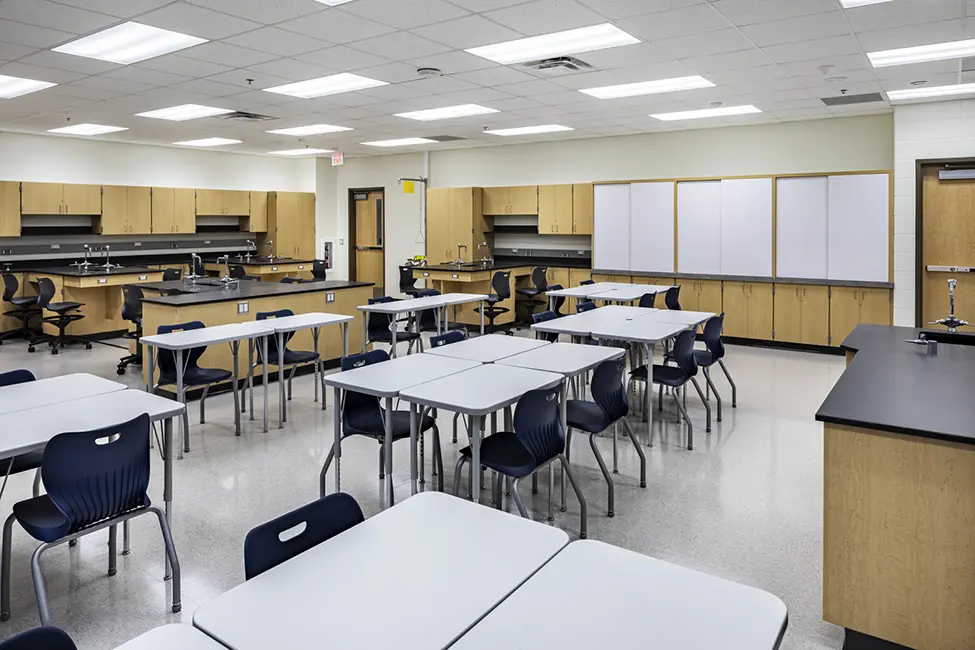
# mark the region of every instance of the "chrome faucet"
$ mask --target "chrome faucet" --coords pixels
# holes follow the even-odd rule
[[[223,282],[229,282],[233,280],[230,276],[230,258],[229,254],[220,257],[218,257],[216,261],[218,265],[223,261],[225,268],[225,276],[220,280]]]
[[[265,245],[267,249],[267,259],[273,262],[274,257],[273,254],[273,240],[268,240]]]
[[[479,259],[480,263],[481,261],[482,266],[486,266],[492,262],[492,258],[486,254]],[[490,252],[490,248],[487,242],[485,241],[477,246],[477,254],[480,254],[480,249],[484,248],[486,252]]]
[[[110,245],[102,245],[102,250],[104,254],[105,262],[102,266],[102,268],[108,271],[111,271],[117,268],[121,268],[117,265],[113,265],[110,260]]]
[[[251,252],[257,250],[256,244],[252,240],[247,240],[246,243],[248,248],[247,253],[245,257],[245,261],[249,262],[251,258]]]
[[[199,268],[202,272],[203,266],[202,260],[199,255],[195,253],[191,253],[191,258],[190,273],[183,277],[192,280],[202,277],[194,272]]]
[[[82,271],[86,271],[92,264],[89,260],[91,252],[91,246],[88,244],[83,245],[84,262],[75,262],[70,265],[75,266],[82,270]]]
[[[454,264],[460,265],[464,263],[461,252],[462,250],[467,251],[469,247],[458,242],[457,246],[458,252],[458,256]]]
[[[966,326],[970,324],[964,320],[958,319],[955,315],[955,290],[958,282],[955,279],[948,280],[950,305],[948,317],[940,319],[930,324],[940,324],[946,326],[949,333],[955,333],[958,327]]]

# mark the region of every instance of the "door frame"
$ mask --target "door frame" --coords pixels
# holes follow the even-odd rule
[[[923,167],[934,167],[954,164],[975,166],[975,157],[958,157],[951,158],[915,159],[915,211],[916,215],[915,226],[915,327],[923,327],[923,280],[925,267],[923,257]]]
[[[383,196],[382,232],[383,252],[383,282],[385,286],[386,256],[386,228],[385,211],[386,207],[385,192],[385,187],[372,187],[368,188],[348,188],[348,221],[347,228],[350,254],[348,258],[348,277],[353,282],[356,277],[356,253],[357,249],[356,232],[356,205],[355,194],[360,193],[381,192]]]

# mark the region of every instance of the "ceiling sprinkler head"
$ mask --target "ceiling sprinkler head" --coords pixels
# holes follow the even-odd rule
[[[719,107],[723,105],[723,102],[719,101],[713,101],[715,102],[711,102],[710,105],[711,106],[715,108]]]
[[[910,82],[910,85],[915,86],[922,86],[926,84],[928,82],[925,80],[917,80]]]
[[[419,77],[424,78],[430,78],[439,77],[443,75],[442,71],[438,68],[426,67],[418,68],[417,73]]]
[[[835,68],[835,66],[830,64],[826,64],[817,67],[817,69],[821,74],[825,76]]]
[[[824,80],[828,83],[836,83],[848,80],[848,77],[842,76],[837,76],[833,77],[828,77]]]

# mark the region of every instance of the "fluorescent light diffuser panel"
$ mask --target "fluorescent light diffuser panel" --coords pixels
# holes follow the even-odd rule
[[[292,96],[302,98],[313,98],[360,90],[387,85],[387,82],[381,81],[349,73],[342,73],[333,75],[269,88],[262,89],[267,92]]]
[[[233,112],[229,109],[218,108],[192,104],[183,105],[136,114],[137,116],[174,121],[183,121],[225,114]]]
[[[475,104],[464,104],[460,105],[395,114],[398,117],[422,121],[430,121],[448,119],[501,112],[498,110]]]
[[[267,131],[267,133],[294,136],[303,136],[332,133],[352,130],[352,128],[336,126],[325,124],[312,125],[272,130]]]
[[[579,92],[601,99],[610,99],[646,95],[712,87],[716,85],[702,77],[696,75],[691,76],[601,87],[582,89]]]
[[[330,6],[336,6],[344,4],[353,1],[351,0],[315,0],[318,2]]]
[[[292,156],[315,155],[332,153],[333,150],[309,148],[303,148],[301,149],[296,149],[276,151],[268,152],[268,153],[273,155]]]
[[[47,82],[4,75],[0,75],[0,99],[10,99],[55,86],[58,84]]]
[[[509,64],[544,59],[553,57],[606,49],[640,42],[638,39],[609,23],[605,23],[588,27],[532,37],[468,49],[466,52],[503,64]]]
[[[752,105],[736,106],[708,109],[678,112],[659,114],[651,114],[650,117],[664,121],[671,121],[697,119],[741,115],[746,114],[761,113],[761,110]]]
[[[55,133],[88,136],[92,136],[121,131],[128,130],[126,127],[120,127],[86,123],[78,124],[49,130],[48,132]]]
[[[210,138],[208,138],[172,143],[176,145],[198,147],[210,147],[234,144],[242,142],[239,140],[215,137]]]
[[[414,145],[425,144],[432,144],[438,142],[434,140],[423,138],[405,138],[399,139],[368,142],[361,143],[362,145],[380,147],[394,147]]]
[[[841,4],[844,8],[852,8],[876,4],[885,3],[893,0],[840,0]]]
[[[892,102],[902,101],[914,99],[931,98],[953,96],[971,94],[975,94],[975,83],[968,83],[942,86],[914,88],[902,90],[891,91],[887,91],[888,98]]]
[[[52,51],[125,65],[145,60],[207,42],[205,39],[133,22],[127,22],[55,48]]]
[[[904,48],[868,53],[867,55],[873,67],[884,67],[924,62],[961,58],[975,55],[975,39]]]
[[[555,124],[546,125],[488,130],[484,131],[485,133],[500,136],[514,136],[547,133],[569,131],[573,131],[573,128]]]

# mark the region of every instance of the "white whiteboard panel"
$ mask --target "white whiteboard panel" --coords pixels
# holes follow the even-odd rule
[[[828,210],[829,180],[827,176],[813,177],[779,178],[776,182],[776,275],[780,277],[822,279],[827,278],[828,260],[827,246],[828,232]]]
[[[684,273],[704,273],[717,274],[721,272],[721,181],[689,181],[678,183],[678,271]]]
[[[630,270],[648,272],[674,272],[674,182],[669,182],[631,183],[631,203]]]
[[[889,282],[889,173],[829,176],[828,259],[828,279]]]
[[[772,178],[767,178],[721,180],[721,273],[727,275],[772,276]]]
[[[601,185],[597,184],[594,188],[594,227],[592,260],[594,269],[630,270],[630,184],[617,184]]]

